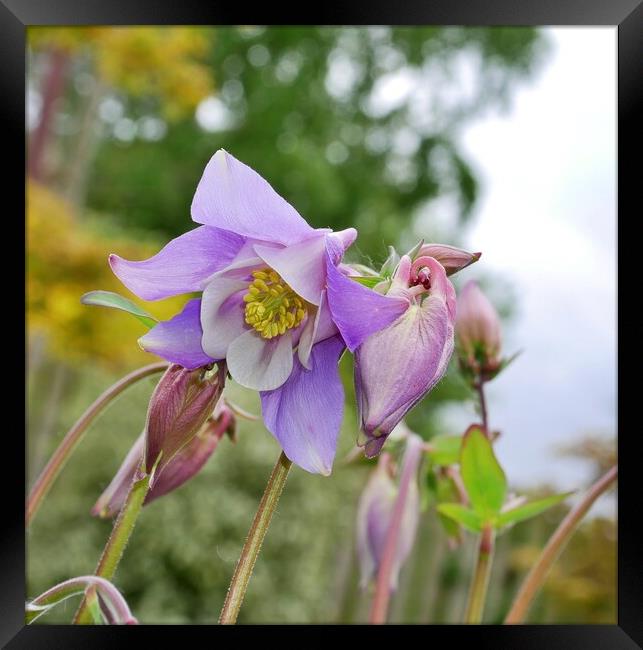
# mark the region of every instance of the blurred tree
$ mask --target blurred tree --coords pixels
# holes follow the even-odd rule
[[[40,116],[30,141],[28,170],[31,177],[37,180],[44,178],[43,161],[52,126],[56,104],[62,97],[69,68],[73,68],[75,86],[70,94],[88,96],[73,119],[80,125],[76,135],[75,152],[70,158],[70,167],[66,175],[66,194],[75,203],[82,202],[87,168],[91,163],[99,102],[109,90],[115,90],[142,101],[148,113],[153,112],[174,121],[193,111],[196,106],[213,88],[212,69],[201,61],[212,43],[212,30],[207,28],[95,27],[29,27],[28,42],[33,54],[44,61],[34,62],[35,69],[41,69]]]
[[[263,174],[314,226],[358,227],[360,252],[381,261],[386,255],[385,244],[396,242],[411,246],[420,236],[455,239],[453,229],[470,215],[478,191],[478,182],[458,143],[459,128],[488,108],[506,105],[516,82],[534,72],[545,44],[542,36],[532,28],[385,28],[245,28],[218,28],[210,56],[220,91],[200,104],[196,118],[170,125],[162,142],[149,142],[142,136],[127,143],[116,136],[103,142],[90,182],[89,206],[117,214],[119,219],[175,236],[185,231],[192,196],[207,159],[221,146]],[[426,207],[431,218],[422,218],[413,231],[414,219]],[[141,108],[129,101],[127,111]]]

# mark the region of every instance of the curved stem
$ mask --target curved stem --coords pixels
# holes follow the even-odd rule
[[[485,526],[481,534],[479,545],[475,571],[471,585],[467,609],[465,616],[465,623],[474,624],[480,623],[482,620],[493,559],[494,545],[494,532],[491,526]]]
[[[132,533],[149,489],[152,474],[143,473],[142,466],[135,474],[125,502],[114,524],[112,531],[97,565],[95,572],[96,576],[111,580],[115,572]],[[75,625],[92,622],[86,599],[83,599],[74,619]]]
[[[257,510],[232,578],[219,619],[219,624],[234,624],[236,620],[244,598],[253,569],[288,475],[292,463],[282,451],[274,467]]]
[[[83,414],[65,436],[63,440],[33,485],[28,498],[26,510],[26,526],[28,527],[46,495],[65,464],[82,438],[85,432],[96,417],[104,408],[127,388],[147,376],[161,372],[167,368],[168,363],[155,363],[136,370],[121,379],[103,392]]]
[[[422,439],[414,434],[410,434],[408,440],[399,486],[399,490],[387,534],[383,553],[378,572],[375,593],[370,614],[370,622],[374,624],[381,624],[386,622],[391,591],[391,575],[396,556],[400,529],[408,494],[412,482],[415,478],[423,449]]]
[[[551,567],[577,528],[583,518],[598,497],[606,491],[616,480],[618,473],[618,466],[615,465],[595,483],[591,487],[580,502],[565,517],[549,540],[536,564],[532,568],[522,585],[505,620],[505,624],[515,624],[523,621],[536,594],[542,586]]]
[[[112,583],[105,579],[95,576],[81,576],[64,581],[54,586],[28,603],[26,607],[26,621],[28,625],[37,618],[59,603],[73,596],[84,593],[91,587],[100,595],[107,611],[110,623],[135,624],[136,620],[133,616],[124,598]]]

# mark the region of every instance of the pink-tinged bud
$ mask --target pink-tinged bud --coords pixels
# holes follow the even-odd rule
[[[390,455],[385,452],[380,457],[377,467],[372,474],[360,498],[357,519],[357,552],[360,565],[361,587],[365,588],[373,577],[377,575],[385,550],[388,532],[392,520],[399,489],[392,477],[394,473]],[[399,530],[394,560],[390,578],[390,590],[396,589],[400,570],[412,550],[417,528],[420,507],[417,481],[414,476],[409,485]]]
[[[501,362],[500,354],[501,350],[501,328],[500,321],[497,311],[481,290],[475,281],[469,281],[464,287],[458,299],[458,317],[456,323],[456,333],[460,362],[463,369],[483,378],[493,376],[500,366]]]
[[[364,443],[366,457],[373,457],[379,453],[388,435],[410,409],[430,391],[444,375],[453,351],[454,344],[455,292],[441,264],[431,257],[419,257],[413,263],[408,256],[403,256],[392,281],[388,295],[401,296],[409,300],[409,306],[393,323],[369,336],[355,351],[355,386],[362,431],[366,438]]]
[[[217,407],[213,416],[207,420],[196,435],[181,449],[173,457],[156,480],[145,498],[144,505],[178,488],[199,472],[213,453],[223,435],[227,433],[232,440],[235,436],[236,420],[231,410],[221,400]],[[135,473],[141,463],[145,438],[143,432],[131,448],[114,478],[97,501],[91,511],[92,515],[107,518],[116,516],[124,503]]]
[[[419,250],[417,257],[426,256],[431,257],[437,260],[445,269],[447,276],[454,274],[475,262],[480,258],[481,252],[471,253],[463,249],[443,244],[424,244]]]
[[[159,382],[150,400],[147,416],[144,456],[145,471],[150,473],[158,461],[152,484],[157,480],[166,466],[172,459],[193,437],[212,413],[224,389],[226,372],[225,364],[221,363],[213,371],[202,368],[188,370],[181,366],[174,364],[169,367]]]

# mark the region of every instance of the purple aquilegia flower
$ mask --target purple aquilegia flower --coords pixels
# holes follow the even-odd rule
[[[328,298],[333,317],[348,347],[355,355],[355,385],[362,430],[366,437],[365,454],[371,458],[379,453],[388,435],[410,409],[435,386],[445,373],[454,348],[454,326],[456,311],[455,291],[442,265],[433,257],[421,254],[413,260],[405,254],[400,260],[390,281],[377,285],[381,292],[366,287],[351,279],[332,264],[328,263]]]
[[[353,227],[334,234],[329,228],[313,229],[261,176],[226,152],[219,149],[207,164],[191,205],[192,219],[203,225],[169,242],[159,253],[146,261],[132,262],[111,254],[111,269],[132,292],[144,300],[155,300],[182,293],[203,292],[201,297],[190,300],[179,315],[157,325],[138,341],[143,349],[190,369],[225,359],[230,374],[240,385],[260,391],[265,425],[278,440],[287,456],[305,470],[326,475],[331,471],[343,409],[344,396],[336,365],[345,347],[330,313],[326,297],[327,268],[337,266],[357,234]]]

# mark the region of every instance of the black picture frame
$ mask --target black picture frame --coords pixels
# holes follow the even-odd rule
[[[23,175],[26,161],[24,133],[25,101],[25,31],[31,25],[228,24],[353,24],[562,25],[612,26],[618,29],[618,165],[619,272],[629,257],[624,254],[624,215],[633,201],[640,174],[636,121],[641,110],[643,47],[643,7],[640,0],[486,0],[408,0],[405,4],[386,2],[325,2],[294,14],[292,7],[265,5],[247,15],[230,3],[207,3],[194,0],[139,0],[135,2],[113,0],[0,0],[0,49],[3,65],[0,74],[0,103],[3,119],[5,166],[5,198],[15,198],[15,215],[26,200],[20,179],[11,183],[10,174]],[[638,428],[619,437],[618,570],[618,624],[612,625],[431,626],[420,634],[427,635],[423,643],[475,643],[477,648],[564,649],[584,648],[612,650],[641,647],[643,640],[643,575],[640,543],[636,534],[637,498],[640,493],[636,467],[635,438],[640,435]],[[149,643],[153,626],[24,626],[25,580],[25,545],[24,506],[25,474],[6,471],[7,466],[24,467],[20,460],[25,451],[18,427],[4,424],[2,514],[0,566],[0,641],[6,648],[122,648],[130,644]],[[165,644],[186,643],[195,635],[222,642],[253,634],[281,636],[281,643],[322,645],[339,631],[335,626],[290,626],[286,632],[279,626],[166,626],[156,629]],[[619,349],[619,425],[623,422],[622,406],[637,402],[625,396],[637,387],[625,379],[632,361],[621,360],[620,349],[641,337],[633,328],[636,320],[626,321],[622,299],[618,305]],[[364,635],[376,634],[382,642],[398,640],[405,626],[351,626],[338,632]],[[5,364],[15,375],[25,360],[16,344],[6,351]],[[19,282],[7,282],[17,294]],[[7,213],[4,221],[21,222]]]

